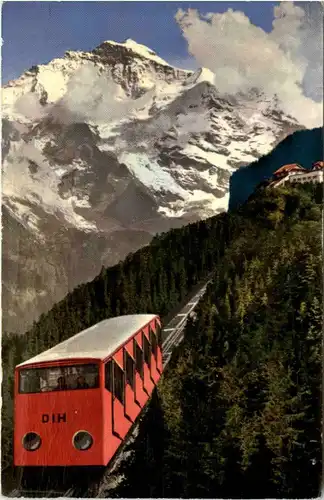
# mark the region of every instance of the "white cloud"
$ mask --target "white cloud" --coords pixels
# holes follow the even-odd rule
[[[141,97],[135,100],[127,97],[120,86],[114,83],[108,74],[100,72],[92,63],[85,64],[72,75],[67,85],[67,90],[63,97],[54,104],[46,106],[41,106],[39,102],[39,98],[36,94],[31,92],[26,94],[16,101],[15,106],[16,110],[27,118],[36,120],[46,117],[44,116],[52,117],[60,122],[67,123],[71,123],[89,121],[106,124],[113,121],[121,119],[134,113],[152,101],[155,89],[150,90]]]
[[[191,134],[197,134],[206,132],[210,130],[210,122],[207,115],[204,115],[198,112],[192,112],[185,115],[178,115],[176,124],[177,128],[177,144],[185,146],[189,140]]]
[[[39,102],[39,98],[34,92],[30,92],[22,95],[15,103],[15,108],[16,112],[20,113],[28,119],[34,120],[38,120],[45,116],[46,112],[44,108]]]
[[[121,87],[113,82],[106,73],[100,74],[92,64],[89,64],[84,66],[72,76],[68,84],[66,93],[61,100],[59,105],[69,112],[74,121],[91,121],[107,123],[120,119],[130,114],[136,110],[142,107],[153,98],[152,91],[145,93],[144,96],[136,100],[127,98]]]
[[[176,57],[176,56],[168,58],[168,62],[171,66],[182,69],[190,71],[194,71],[198,69],[199,66],[196,59],[193,57],[189,55],[190,56],[182,58],[180,57]]]
[[[282,2],[274,11],[273,29],[269,34],[251,23],[249,19],[244,13],[230,9],[222,14],[210,13],[202,17],[197,10],[190,9],[186,12],[179,8],[176,19],[188,44],[189,53],[195,57],[200,66],[208,67],[215,75],[215,84],[220,92],[231,94],[248,90],[252,87],[258,88],[270,97],[276,94],[282,103],[283,109],[307,126],[317,126],[323,124],[322,96],[319,88],[323,87],[323,72],[322,31],[323,17],[320,13],[322,6],[317,2],[313,8],[311,3],[296,5],[292,2]]]

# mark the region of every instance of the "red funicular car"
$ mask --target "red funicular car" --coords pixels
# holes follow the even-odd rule
[[[149,314],[121,316],[102,321],[52,348],[17,366],[15,376],[15,399],[14,460],[15,466],[104,466],[108,464],[150,396],[162,373],[161,324],[158,316]]]

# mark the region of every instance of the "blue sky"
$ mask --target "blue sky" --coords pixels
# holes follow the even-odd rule
[[[271,30],[273,15],[273,7],[279,2],[97,2],[93,1],[85,2],[34,2],[5,2],[2,6],[2,79],[3,83],[18,76],[33,65],[49,62],[53,58],[63,56],[66,49],[89,51],[102,42],[109,39],[121,42],[128,37],[153,49],[162,57],[172,63],[180,63],[188,58],[187,45],[175,20],[174,16],[178,9],[197,8],[201,13],[214,12],[224,13],[228,8],[242,11],[250,18],[251,22],[267,31]]]

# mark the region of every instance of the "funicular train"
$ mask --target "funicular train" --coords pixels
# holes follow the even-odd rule
[[[53,467],[106,466],[124,441],[125,437],[150,396],[162,373],[162,346],[160,317],[150,314],[141,314],[116,317],[102,321],[52,348],[18,365],[15,371],[14,448],[14,466],[19,467]]]

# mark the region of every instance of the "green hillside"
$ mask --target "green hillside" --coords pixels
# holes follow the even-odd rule
[[[320,221],[322,196],[322,185],[284,188],[259,192],[237,211],[212,218],[156,237],[150,245],[140,250],[113,268],[105,269],[90,283],[80,286],[40,319],[24,337],[3,335],[2,438],[2,467],[12,467],[12,413],[13,369],[16,364],[107,317],[125,313],[155,312],[165,317],[198,282],[214,271],[214,280],[199,305],[197,321],[187,324],[184,341],[175,352],[141,427],[132,460],[125,470],[126,480],[116,493],[117,496],[146,497],[156,496],[173,497],[308,497],[317,495],[321,468],[320,421],[321,322],[322,318]]]
[[[309,498],[318,496],[321,479],[321,354],[322,298],[321,223],[322,185],[268,191],[258,194],[235,215],[235,234],[224,256],[216,266],[214,280],[197,308],[197,320],[186,327],[184,341],[175,352],[142,425],[131,461],[124,469],[125,481],[114,493],[117,497],[228,498]],[[138,476],[146,479],[138,482]]]

